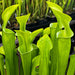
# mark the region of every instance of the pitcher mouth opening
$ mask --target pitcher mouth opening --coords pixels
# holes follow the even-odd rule
[[[18,52],[19,51],[21,55],[27,54],[32,52],[34,49],[30,50],[32,51],[24,52],[25,53],[21,52],[18,48]]]

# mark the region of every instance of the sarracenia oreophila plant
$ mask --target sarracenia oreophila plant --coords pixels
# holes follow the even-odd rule
[[[2,41],[3,45],[0,49],[0,65],[1,75],[19,75],[20,72],[20,75],[65,75],[66,70],[67,68],[70,51],[71,43],[71,38],[74,34],[70,28],[69,24],[71,20],[71,17],[63,13],[63,9],[61,7],[54,3],[47,1],[48,8],[52,8],[51,9],[56,17],[57,18],[57,22],[56,23],[52,23],[51,22],[50,27],[46,28],[45,30],[41,28],[41,29],[36,30],[32,32],[26,30],[26,25],[28,18],[29,20],[30,14],[30,13],[26,15],[17,17],[16,18],[20,26],[20,28],[19,30],[15,30],[16,33],[15,33],[11,30],[6,28],[7,23],[13,13],[19,6],[20,5],[14,5],[9,7],[3,12],[2,17],[3,21],[2,32]],[[73,63],[75,62],[75,55],[71,55],[73,56],[70,56],[70,64],[67,73],[67,75],[73,75],[75,71],[75,67]],[[33,42],[35,38],[40,32],[40,38],[37,42],[37,44],[34,44]],[[15,40],[15,36],[17,36],[19,42],[19,46],[20,47],[16,48]],[[21,59],[21,63],[19,67],[18,62],[18,61],[17,50],[20,54]],[[4,59],[3,55],[5,55],[5,64],[4,63]],[[6,67],[4,69],[4,64]],[[50,36],[50,37],[48,36],[49,34]],[[6,69],[6,73],[5,70],[5,69]],[[71,68],[73,67],[73,69]],[[72,72],[71,70],[72,69]]]
[[[53,44],[53,49],[51,51],[51,58],[52,64],[51,62],[51,67],[50,71],[51,75],[65,75],[65,73],[67,66],[70,52],[71,42],[71,38],[74,34],[70,28],[69,24],[71,20],[71,17],[63,13],[63,12],[62,8],[55,4],[51,2],[48,2],[47,0],[48,7],[50,7],[57,19],[57,23],[54,23],[50,25],[51,30],[50,34],[51,32],[51,37]]]
[[[16,54],[17,50],[16,51],[15,38],[15,33],[11,30],[6,28],[7,23],[14,11],[17,9],[18,5],[14,5],[9,7],[3,12],[2,17],[3,21],[2,30],[2,41],[5,54],[5,62],[6,60],[5,64],[6,62],[6,67],[7,75],[14,75],[12,74],[16,75],[14,74],[18,75],[19,73],[18,62],[18,58]],[[10,14],[10,12],[11,12],[11,13]],[[16,67],[15,68],[15,66],[16,66]]]

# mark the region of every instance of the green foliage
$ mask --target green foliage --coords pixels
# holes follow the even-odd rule
[[[75,60],[75,55],[71,55],[70,58],[70,62],[68,70],[67,75],[74,75],[75,71],[75,62],[74,64]]]
[[[27,15],[19,17],[16,17],[17,20],[20,25],[20,30],[25,31],[26,27],[27,20],[29,19],[30,14]]]
[[[18,61],[17,50],[18,48],[18,53],[19,51],[21,59],[20,70],[20,74],[23,75],[65,75],[66,70],[68,62],[70,52],[71,44],[71,38],[74,34],[71,29],[69,25],[70,21],[71,21],[71,17],[63,13],[63,9],[59,6],[56,3],[55,5],[56,0],[51,0],[52,1],[52,2],[46,1],[48,2],[47,3],[49,9],[50,7],[57,19],[57,22],[55,23],[51,23],[49,28],[43,29],[39,29],[32,32],[26,30],[26,24],[30,16],[30,14],[29,14],[22,16],[16,17],[17,20],[20,26],[20,30],[15,30],[16,34],[11,30],[6,28],[8,20],[9,20],[11,16],[17,8],[20,5],[14,5],[9,7],[3,12],[2,17],[3,21],[2,34],[2,41],[3,45],[0,49],[0,66],[1,74],[4,75],[4,64],[3,59],[4,59],[2,55],[1,54],[5,55],[5,59],[6,71],[7,75],[19,75],[19,68]],[[74,73],[75,68],[73,64],[75,60],[74,58],[75,56],[71,56],[71,58],[69,68],[67,74],[70,75],[73,73]],[[35,38],[38,34],[42,34],[37,42],[37,45],[33,43],[33,42]],[[19,43],[19,47],[16,49],[15,40],[15,36],[17,36]],[[28,10],[29,5],[27,5],[27,12],[29,12],[29,8]],[[73,68],[72,72],[70,72],[72,66]],[[29,3],[28,0],[26,0],[27,4]],[[40,2],[40,3],[44,1],[41,0]],[[52,3],[53,1],[55,3]],[[49,34],[50,36],[50,37],[48,36]],[[42,6],[41,4],[40,7]],[[11,4],[10,2],[9,4]],[[37,4],[38,6],[38,3]]]
[[[31,75],[38,75],[39,72],[35,70],[39,67],[40,56],[39,55],[35,57],[32,61],[32,68]]]
[[[15,33],[9,29],[6,28],[7,23],[11,16],[15,10],[16,8],[17,10],[18,5],[14,5],[9,7],[3,12],[2,16],[3,22],[3,26],[2,30],[3,28],[2,35],[2,41],[5,54],[6,60],[5,58],[6,62],[6,67],[7,75],[11,75],[15,74],[18,75],[18,70],[19,72],[18,68],[18,64],[15,63],[18,63],[18,59],[16,54],[16,50],[14,49],[16,49],[15,42]],[[16,58],[16,62],[15,60]],[[16,65],[16,69],[15,67]],[[11,13],[10,14],[10,12],[11,12]]]
[[[5,55],[4,49],[2,45],[0,48],[0,54]]]
[[[52,34],[50,34],[53,44],[53,49],[51,51],[51,63],[50,74],[52,75],[56,75],[57,67],[58,54],[58,48],[57,43],[56,32],[57,28],[56,30],[57,26],[57,23],[52,23],[50,26],[50,33]]]
[[[43,35],[47,34],[50,35],[50,27],[48,27],[44,29],[43,34]]]
[[[24,15],[30,13],[31,13],[31,15],[30,19],[33,23],[34,20],[39,18],[39,19],[43,17],[45,17],[52,14],[53,13],[49,11],[52,11],[47,7],[46,2],[47,1],[51,1],[51,2],[59,4],[59,6],[61,6],[64,10],[66,12],[69,10],[73,10],[74,4],[75,4],[75,0],[1,0],[2,4],[1,6],[0,4],[1,10],[0,12],[3,12],[5,8],[6,8],[14,4],[19,4],[19,9],[16,10],[16,12],[17,16]]]
[[[2,6],[0,2],[0,16],[2,12]]]
[[[31,32],[26,30],[26,23],[30,15],[30,14],[27,15],[19,17],[17,17],[17,21],[19,22],[20,26],[20,30],[16,30],[16,35],[18,36],[19,42],[19,46],[18,50],[19,50],[22,62],[23,69],[24,73],[24,75],[30,75],[31,73],[31,66],[32,58],[32,54],[31,56],[33,48],[32,43],[34,39],[39,33],[43,31],[43,29],[40,29],[35,31],[31,33]],[[35,50],[35,49],[34,48],[34,50]]]
[[[39,52],[40,56],[39,63],[39,75],[49,75],[49,71],[50,63],[49,64],[50,60],[50,50],[51,50],[53,46],[51,40],[46,33],[45,35],[38,40],[37,45],[40,51]]]
[[[3,55],[0,54],[0,67],[1,75],[5,75],[4,68],[4,59]]]
[[[71,17],[63,13],[63,12],[62,8],[55,4],[56,3],[48,2],[47,0],[48,8],[49,6],[52,10],[57,19],[57,23],[51,24],[51,30],[50,34],[51,32],[51,37],[53,42],[53,46],[54,46],[52,50],[52,56],[51,54],[52,59],[51,57],[52,62],[51,73],[53,75],[65,75],[65,72],[67,67],[70,50],[71,44],[71,38],[74,34],[70,28],[69,24],[71,20]],[[64,27],[64,31],[63,29]]]
[[[4,30],[6,26],[8,21],[15,10],[17,9],[18,5],[14,5],[9,7],[2,13],[3,25]],[[11,12],[11,13],[10,14],[10,12]]]

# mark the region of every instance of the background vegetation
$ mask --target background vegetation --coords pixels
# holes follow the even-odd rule
[[[5,10],[4,9],[14,4],[19,4],[19,10],[17,10],[17,15],[16,16],[24,15],[30,13],[31,13],[31,20],[40,19],[38,18],[45,17],[52,14],[52,13],[48,7],[47,8],[46,1],[50,1],[58,4],[61,6],[63,7],[61,8],[63,8],[65,12],[69,10],[73,10],[73,8],[75,4],[75,0],[0,0],[0,15],[1,17],[1,13]]]

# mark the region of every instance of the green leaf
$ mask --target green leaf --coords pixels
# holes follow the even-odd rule
[[[67,66],[69,56],[71,44],[71,38],[74,34],[71,29],[69,25],[70,22],[72,18],[69,16],[63,13],[62,8],[56,4],[55,4],[51,2],[47,1],[48,7],[50,7],[52,10],[57,19],[57,27],[55,24],[51,26],[52,31],[51,29],[52,34],[51,32],[51,38],[53,42],[53,46],[54,46],[51,52],[52,56],[51,54],[51,63],[52,61],[51,67],[51,71],[50,71],[52,75],[65,75],[65,73]],[[68,42],[68,46],[67,44]],[[53,27],[55,28],[52,28]],[[62,29],[63,28],[65,29]]]
[[[16,17],[17,20],[20,25],[20,30],[25,31],[26,29],[26,25],[27,21],[29,18],[30,14],[22,16],[19,17]]]
[[[35,53],[34,56],[32,54],[36,52],[36,49],[33,48],[33,45],[31,41],[31,38],[35,38],[34,37],[38,35],[36,34],[38,34],[43,30],[41,29],[38,30],[33,32],[32,33],[26,30],[25,31],[17,30],[16,31],[16,35],[18,36],[19,42],[19,46],[18,50],[19,50],[21,56],[23,69],[24,73],[24,75],[30,75],[31,71],[31,62],[32,58],[36,55]],[[25,63],[30,63],[28,65]],[[35,32],[35,36],[34,34]],[[32,35],[33,35],[33,36],[32,37]]]
[[[19,51],[22,53],[29,52],[27,51],[32,51],[33,48],[30,40],[31,39],[30,34],[32,33],[28,31],[24,31],[26,32],[20,30],[16,30],[16,35],[20,37],[18,37],[19,41]]]
[[[40,61],[39,66],[40,64],[39,69],[39,75],[49,75],[49,67],[50,63],[49,65],[50,57],[50,51],[53,47],[51,40],[46,33],[45,35],[38,40],[37,45],[40,51],[39,54],[40,52]]]
[[[0,30],[0,34],[2,37],[2,32]]]
[[[50,71],[50,75],[59,75],[57,74],[58,68],[58,42],[57,44],[58,41],[54,35],[53,46],[53,47],[51,51],[51,64]]]
[[[52,75],[60,75],[61,74],[61,75],[65,75],[65,72],[67,67],[68,59],[69,58],[70,48],[71,48],[71,38],[64,37],[64,38],[56,38],[56,32],[54,31],[54,35],[53,34],[51,38],[53,39],[53,45],[54,45],[53,49],[51,50],[51,62],[53,62],[51,63],[51,69],[50,72]],[[53,36],[55,36],[53,37]],[[67,44],[67,43],[69,43]],[[63,64],[63,63],[65,63]],[[53,29],[54,30],[54,29]],[[63,33],[63,32],[62,33]],[[64,44],[63,43],[64,43]],[[64,60],[64,61],[63,61]],[[57,65],[58,64],[58,65]]]
[[[72,37],[74,34],[70,28],[69,24],[72,19],[71,17],[63,13],[62,8],[56,4],[55,4],[51,2],[47,1],[48,6],[52,9],[53,12],[57,19],[58,23],[58,28],[60,29],[64,28],[65,29],[65,33],[67,37]],[[52,6],[53,6],[53,7],[52,8]]]
[[[58,53],[58,46],[57,41],[58,41],[56,37],[57,30],[58,30],[57,26],[57,22],[55,23],[51,23],[50,26],[50,34],[53,45],[53,47],[51,51],[51,64],[50,71],[50,75],[56,75],[58,68],[57,70],[57,65]]]
[[[58,75],[61,75],[59,74],[64,75],[65,75],[66,70],[67,68],[69,56],[71,47],[71,38],[58,38],[58,44],[57,42],[58,46]],[[64,60],[64,61],[63,62],[63,60]]]
[[[0,48],[0,54],[5,55],[4,49],[2,45]]]
[[[16,30],[16,33],[18,37],[19,41],[19,48],[18,49],[20,53],[21,57],[22,63],[24,74],[25,75],[30,75],[31,71],[31,63],[32,57],[31,56],[33,48],[32,44],[30,38],[31,40],[30,34],[31,36],[31,32],[27,31],[25,31],[25,32],[20,30]]]
[[[43,35],[48,34],[46,35],[50,35],[50,27],[48,27],[44,29],[43,34]]]
[[[26,30],[25,32],[20,30],[14,30],[16,31],[16,35],[20,37],[18,38],[19,40],[19,45],[21,45],[19,48],[23,54],[24,53],[30,51],[32,51],[33,47],[32,48],[32,43],[34,39],[39,33],[43,31],[43,29],[38,29],[40,30],[37,30],[33,32],[32,33]]]
[[[4,68],[4,59],[3,55],[0,54],[0,67],[1,75],[5,75]]]
[[[50,26],[50,34],[52,42],[54,43],[54,39],[56,38],[56,32],[57,26],[57,22],[55,23],[51,23]]]
[[[23,71],[24,71],[24,75],[30,75],[31,71],[31,66],[32,58],[36,56],[36,54],[37,54],[35,49],[33,48],[33,44],[32,43],[36,36],[43,31],[43,29],[39,29],[31,33],[31,32],[25,29],[26,27],[26,23],[30,15],[30,14],[27,15],[19,17],[17,17],[17,21],[19,22],[20,26],[20,30],[15,30],[16,32],[17,37],[18,35],[19,44],[19,48],[18,49],[20,53],[22,61]],[[35,53],[34,56],[31,54]],[[25,59],[26,59],[26,60],[25,61]],[[27,63],[28,63],[28,64],[27,65]]]
[[[58,5],[52,2],[48,1],[46,1],[46,2],[48,6],[49,7],[53,10],[51,11],[55,10],[61,12],[63,12],[63,9]]]
[[[56,37],[59,38],[71,38],[74,34],[72,36],[68,34],[70,33],[70,32],[66,30],[59,30],[61,31],[57,32]],[[73,32],[72,31],[72,33],[73,33]]]
[[[5,52],[5,56],[6,57],[5,60],[6,60],[6,71],[7,71],[7,75],[13,75],[14,74],[18,75],[19,74],[19,69],[17,65],[15,65],[16,62],[18,63],[17,58],[15,62],[15,58],[16,58],[15,56],[16,56],[15,49],[16,49],[16,46],[15,46],[15,33],[12,30],[9,29],[6,29],[6,26],[9,19],[9,20],[14,11],[17,9],[18,5],[13,5],[5,9],[5,11],[3,12],[3,14],[2,14],[2,19],[3,19],[3,30],[2,30],[2,44],[3,44],[4,52]],[[16,68],[15,67],[16,66]],[[17,69],[16,69],[17,68]]]
[[[15,49],[14,54],[14,61],[13,59],[14,63],[14,71],[15,75],[19,75],[19,68],[18,61],[19,63],[19,58],[17,54],[17,49]],[[15,66],[16,66],[16,67],[15,68]]]
[[[41,29],[38,29],[32,32],[31,35],[31,42],[33,42],[33,41],[38,34],[43,32],[43,31],[42,27]]]
[[[32,60],[32,68],[31,75],[37,75],[36,69],[39,65],[40,60],[40,56],[41,55],[37,56]]]
[[[32,55],[32,59],[38,55],[39,55],[39,51],[38,47],[34,44],[32,44],[33,48]]]
[[[24,53],[19,52],[21,53],[20,54],[22,62],[23,69],[24,75],[30,75],[31,73],[31,64],[32,60],[31,55],[31,51],[28,52]]]
[[[57,22],[52,23],[50,24],[50,28],[56,29],[57,27]]]
[[[5,58],[6,62],[6,66],[7,70],[6,68],[7,74],[8,75],[12,75],[12,71],[14,75],[14,65],[13,67],[14,63],[14,57],[15,43],[15,33],[14,32],[12,33],[7,33],[3,31],[2,36],[2,41],[5,54],[6,60]],[[8,30],[8,29],[7,28],[7,30]],[[9,57],[10,57],[10,58],[9,59]]]
[[[2,27],[5,28],[6,26],[8,21],[13,13],[17,8],[19,5],[13,5],[9,7],[5,9],[6,10],[2,13],[3,25]]]
[[[75,71],[75,55],[71,55],[70,58],[70,62],[68,70],[67,75],[74,75]]]

